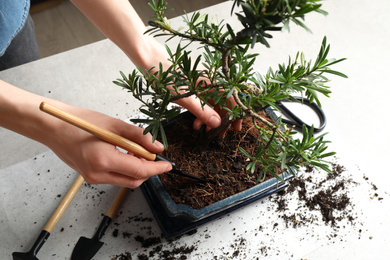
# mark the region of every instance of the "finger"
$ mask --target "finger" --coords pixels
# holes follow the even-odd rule
[[[116,149],[111,145],[99,141],[99,145],[92,156],[89,156],[82,165],[78,164],[78,167],[73,168],[82,175],[88,183],[97,184],[111,184],[129,187],[136,187],[142,184],[146,180],[152,176],[170,171],[172,168],[171,164],[167,162],[153,162],[138,158],[132,155],[123,153]]]
[[[120,128],[120,135],[142,146],[149,151],[153,153],[159,153],[163,151],[164,147],[162,143],[156,140],[153,143],[153,139],[151,134],[149,133],[145,135],[142,128],[129,124],[125,122],[121,121],[119,128]]]
[[[201,105],[199,98],[198,98],[194,96],[191,96],[186,98],[178,100],[176,103],[182,106],[187,109],[198,118],[198,121],[197,126],[201,126],[200,122],[201,122],[212,128],[215,128],[219,126],[221,122],[221,118],[217,112],[213,109],[206,105],[203,108]]]
[[[231,128],[233,128],[234,131],[241,131],[242,127],[242,119],[237,119],[239,120],[236,120],[229,126],[223,131],[218,135],[221,139],[222,138],[226,135],[227,131]]]
[[[113,156],[110,161],[111,167],[105,171],[115,172],[131,177],[135,179],[143,179],[148,178],[155,175],[163,173],[168,172],[172,169],[172,165],[168,162],[160,161],[157,162],[144,160],[131,155],[118,152],[118,154]]]
[[[102,172],[100,173],[96,173],[94,174],[98,176],[97,178],[93,178],[85,179],[88,183],[93,184],[108,184],[131,188],[133,189],[138,187],[149,178],[139,179],[135,179],[126,175],[114,172]]]
[[[237,131],[241,131],[242,127],[242,119],[236,119],[231,125],[233,129],[233,130]],[[204,123],[200,120],[196,119],[194,122],[194,128],[195,130],[199,130],[203,124]],[[207,127],[206,130],[207,131],[211,130],[211,128],[209,127]],[[226,133],[226,131],[223,132]]]
[[[199,130],[202,126],[203,124],[204,126],[204,122],[198,118],[197,117],[194,121],[193,125],[193,129],[195,130]]]
[[[237,119],[239,120],[235,120],[232,125],[232,128],[236,131],[241,131],[242,127],[242,119]]]
[[[137,187],[152,176],[166,172],[170,171],[173,167],[167,162],[152,162],[137,158],[133,156],[124,154],[119,152],[124,157],[125,161],[120,160],[114,161],[110,161],[110,165],[114,167],[108,167],[107,164],[104,168],[101,162],[98,168],[100,170],[90,170],[86,172],[80,172],[84,177],[87,182],[93,184],[111,184],[115,185],[128,187],[133,188]]]
[[[169,162],[161,161],[156,162],[152,161],[148,161],[134,156],[129,154],[122,153],[118,151],[118,154],[116,155],[113,154],[111,160],[112,166],[106,171],[111,171],[120,173],[126,175],[130,176],[137,179],[144,178],[148,178],[154,175],[163,173],[168,172],[172,169],[172,165]]]

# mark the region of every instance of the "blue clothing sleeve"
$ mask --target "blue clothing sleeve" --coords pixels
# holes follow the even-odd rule
[[[10,44],[12,40],[18,33],[23,27],[29,12],[30,4],[30,0],[0,0],[0,57],[4,54],[7,48]]]

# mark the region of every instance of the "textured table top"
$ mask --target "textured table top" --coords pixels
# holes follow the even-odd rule
[[[350,201],[349,207],[340,212],[336,210],[331,214],[340,218],[333,224],[324,222],[319,208],[311,209],[299,198],[296,192],[264,199],[198,228],[195,233],[172,240],[163,238],[141,191],[137,189],[129,193],[118,215],[102,240],[106,243],[94,259],[110,259],[128,255],[135,259],[147,256],[151,259],[163,259],[168,256],[185,256],[189,259],[279,259],[378,259],[390,251],[388,247],[390,204],[388,177],[386,167],[390,142],[387,136],[388,124],[382,111],[388,111],[385,95],[389,93],[386,78],[390,53],[386,50],[390,37],[389,30],[390,18],[386,15],[390,5],[386,0],[379,0],[373,5],[359,5],[358,1],[341,1],[329,0],[322,5],[330,14],[326,17],[316,14],[310,15],[306,21],[313,33],[309,34],[302,29],[292,27],[291,32],[276,35],[270,42],[272,48],[259,47],[254,50],[261,54],[255,65],[260,72],[287,60],[289,55],[294,56],[297,51],[303,51],[308,58],[316,56],[324,34],[331,45],[330,57],[349,59],[336,67],[348,75],[350,79],[332,78],[332,99],[321,99],[328,118],[329,139],[333,141],[330,148],[339,154],[332,160],[336,166],[345,168],[344,172],[332,181],[325,181],[328,188],[343,182],[344,188],[332,194],[336,197],[346,195]],[[13,251],[27,251],[77,175],[44,146],[4,129],[0,129],[0,238],[2,242],[0,253],[6,259],[10,259]],[[125,55],[108,39],[2,72],[1,79],[32,92],[91,109],[125,120],[134,115],[139,104],[128,94],[111,82],[120,76],[118,71],[130,72],[134,67]],[[119,187],[107,185],[86,185],[81,188],[48,240],[38,254],[38,259],[69,259],[74,246],[80,236],[91,237]],[[205,9],[209,14],[230,21],[230,1]],[[307,182],[307,196],[314,196],[319,192],[315,185],[328,177],[323,172],[317,172],[312,183]],[[172,22],[180,22],[182,18],[174,18]],[[287,208],[280,210],[284,202]]]

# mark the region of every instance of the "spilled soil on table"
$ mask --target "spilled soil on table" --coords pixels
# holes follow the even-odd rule
[[[368,236],[371,240],[370,232],[362,223],[363,213],[355,208],[356,198],[353,197],[353,191],[359,186],[364,186],[359,189],[374,202],[383,200],[383,191],[379,191],[376,185],[370,182],[366,176],[363,180],[356,181],[355,173],[347,171],[344,166],[336,161],[332,163],[332,175],[322,171],[317,171],[310,167],[305,168],[293,179],[285,190],[258,202],[256,207],[251,209],[252,214],[258,207],[258,217],[251,219],[253,223],[249,224],[232,222],[232,226],[219,226],[227,234],[219,248],[209,247],[209,243],[214,239],[220,238],[215,233],[215,228],[211,231],[206,225],[181,236],[170,239],[165,238],[157,227],[154,219],[140,213],[136,216],[126,217],[126,221],[116,225],[113,235],[128,240],[130,244],[139,246],[132,252],[126,252],[113,256],[111,260],[160,259],[253,259],[246,254],[255,251],[258,258],[269,257],[280,258],[280,254],[284,252],[289,242],[282,240],[270,242],[275,234],[294,234],[297,241],[310,240],[311,242],[316,241],[321,244],[330,243],[337,244],[345,241],[347,234],[355,234],[357,238]],[[235,216],[241,221],[241,216]],[[191,236],[190,240],[185,236]],[[297,258],[291,255],[291,259]],[[217,221],[214,225],[219,225]]]
[[[158,259],[162,260],[187,259],[192,259],[188,257],[197,251],[197,245],[193,244],[189,245],[181,243],[180,239],[185,236],[193,236],[198,230],[194,230],[180,236],[174,238],[167,241],[158,231],[152,229],[154,219],[148,217],[144,217],[142,212],[137,215],[128,217],[125,222],[120,224],[116,222],[113,224],[116,226],[112,234],[114,237],[118,237],[122,236],[123,239],[127,240],[134,245],[136,244],[140,246],[138,253],[130,252],[124,252],[111,257],[111,260],[143,260]],[[123,231],[123,224],[125,229],[132,225],[139,227],[131,232],[127,231]]]
[[[216,138],[209,142],[206,141],[205,130],[194,131],[192,126],[194,117],[189,114],[178,121],[173,123],[166,129],[166,133],[169,147],[162,155],[172,160],[181,171],[194,175],[207,180],[207,183],[201,183],[188,178],[170,174],[160,175],[160,179],[166,188],[169,194],[176,203],[180,204],[184,204],[196,209],[202,208],[206,206],[252,187],[258,183],[257,179],[260,174],[260,169],[256,169],[254,174],[248,173],[245,169],[249,161],[239,150],[239,146],[254,156],[259,141],[258,132],[249,118],[244,119],[242,130],[238,132],[231,130],[228,131],[224,138]],[[262,122],[257,122],[258,126],[263,126]]]
[[[261,210],[255,224],[243,230],[236,229],[235,224],[231,229],[231,235],[226,237],[226,242],[216,252],[214,248],[207,249],[206,243],[216,236],[206,227],[201,228],[201,233],[197,229],[188,234],[171,239],[165,238],[158,229],[152,228],[154,219],[145,218],[140,215],[129,218],[129,223],[141,225],[130,232],[126,231],[119,224],[112,235],[118,236],[122,235],[129,243],[138,245],[136,252],[125,252],[112,257],[113,260],[158,259],[247,259],[246,253],[255,250],[260,258],[266,256],[278,256],[282,248],[269,243],[270,234],[287,232],[292,228],[301,235],[299,240],[322,241],[327,238],[332,243],[342,242],[344,239],[342,230],[347,229],[355,232],[358,238],[366,234],[359,218],[361,213],[357,212],[350,193],[359,184],[354,180],[353,173],[346,173],[345,167],[336,161],[332,165],[332,174],[315,170],[311,167],[300,169],[300,173],[293,179],[289,181],[289,185],[285,190],[271,196],[258,204]],[[256,176],[252,177],[244,171],[247,162],[236,148],[231,149],[231,144],[227,145],[223,140],[217,140],[213,142],[205,149],[199,143],[201,133],[192,131],[192,119],[185,124],[180,123],[178,130],[169,135],[169,150],[175,153],[165,153],[164,156],[175,162],[179,169],[202,178],[211,179],[211,183],[205,185],[184,177],[166,174],[161,175],[163,184],[167,187],[176,203],[189,204],[196,208],[224,198],[256,184]],[[250,152],[257,137],[252,134],[250,127],[245,125],[242,133],[229,132],[227,141],[240,146]],[[372,199],[383,200],[378,194],[376,185],[372,184],[367,192],[371,194]],[[184,131],[193,134],[183,138],[180,146],[174,142]],[[227,188],[240,181],[231,191],[223,191],[220,187]],[[249,240],[248,233],[259,238],[256,242]],[[226,167],[220,163],[220,158],[224,158],[229,163]],[[192,236],[190,244],[186,242],[185,236]],[[184,152],[178,152],[184,148],[189,150]],[[264,212],[271,212],[271,218]],[[221,227],[227,232],[228,227]],[[197,149],[205,151],[199,153]],[[219,193],[224,196],[218,198]],[[234,174],[228,173],[233,170]],[[363,179],[368,182],[368,178]]]
[[[341,176],[345,169],[344,167],[338,164],[332,164],[332,174],[327,175],[327,177],[314,185],[314,187],[309,188],[307,187],[309,183],[313,184],[312,178],[311,174],[305,177],[301,175],[289,181],[289,186],[284,193],[290,193],[297,192],[299,201],[310,211],[319,211],[325,224],[336,226],[338,220],[347,219],[351,222],[353,222],[354,218],[351,214],[348,214],[347,207],[350,206],[350,199],[346,191],[346,187],[352,183],[352,180],[343,178]],[[290,215],[285,214],[281,217],[285,220],[286,224],[290,223],[294,226],[305,224],[309,219],[302,214],[294,213]],[[277,210],[282,212],[288,209],[288,202],[284,196],[282,196],[277,200],[278,206]],[[306,173],[313,173],[313,168],[308,166],[306,169]],[[333,212],[343,212],[342,216],[335,217]]]
[[[317,240],[323,243],[325,239],[332,243],[344,242],[345,230],[356,233],[357,239],[370,233],[362,224],[362,213],[356,210],[351,193],[357,186],[365,184],[369,188],[362,191],[373,200],[382,201],[383,199],[375,184],[370,183],[367,177],[363,178],[365,183],[358,183],[353,177],[353,173],[348,173],[344,166],[334,161],[332,165],[333,173],[319,172],[310,167],[302,170],[299,175],[290,181],[290,185],[282,192],[275,194],[259,203],[259,215],[256,222],[244,229],[237,227],[241,224],[234,224],[230,227],[221,226],[224,231],[230,233],[221,247],[217,250],[213,247],[208,248],[205,244],[216,238],[214,233],[209,230],[207,226],[199,228],[181,236],[171,239],[164,238],[158,229],[152,228],[155,224],[153,218],[143,216],[143,213],[130,217],[120,225],[118,223],[113,234],[115,237],[122,236],[131,243],[140,246],[136,252],[126,252],[113,256],[111,260],[160,259],[249,259],[246,254],[255,249],[259,258],[268,256],[276,258],[284,246],[277,247],[279,243],[289,243],[285,241],[274,242],[270,244],[271,234],[276,233],[286,233],[291,234],[288,229],[294,229],[297,235],[296,239],[313,241]],[[125,231],[130,224],[134,225],[131,232]],[[259,238],[255,241],[248,239],[254,236]],[[191,236],[190,244],[185,236]],[[265,212],[271,212],[272,218],[266,217],[270,215]]]

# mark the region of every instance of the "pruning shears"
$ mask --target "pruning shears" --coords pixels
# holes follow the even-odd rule
[[[320,122],[320,126],[318,127],[314,127],[313,133],[318,133],[320,132],[325,128],[327,120],[324,112],[316,103],[312,102],[310,102],[307,98],[295,97],[293,99],[282,101],[277,101],[276,104],[277,107],[282,114],[288,118],[289,119],[282,118],[281,121],[286,124],[292,126],[294,125],[296,127],[294,128],[301,132],[304,125],[309,129],[311,128],[311,125],[309,125],[302,120],[295,114],[284,105],[283,102],[298,102],[303,104],[309,107],[316,113],[318,117]]]

